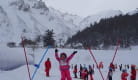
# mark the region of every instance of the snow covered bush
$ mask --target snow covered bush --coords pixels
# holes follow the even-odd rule
[[[73,44],[68,44],[67,43],[66,48],[72,48],[79,49],[83,49],[84,48],[82,44],[83,43],[71,43]]]
[[[24,2],[24,0],[19,0],[15,1],[9,4],[12,6],[16,6],[19,10],[28,11],[30,10],[30,5]]]
[[[2,26],[4,29],[5,26],[9,26],[10,23],[8,19],[7,14],[4,10],[2,6],[0,6],[0,26],[2,31]]]
[[[31,47],[38,44],[34,41],[28,39],[24,39],[23,44],[24,42],[24,45],[28,47]],[[22,42],[18,45],[22,46]]]
[[[34,4],[33,8],[39,9],[43,9],[48,10],[48,8],[45,3],[46,2],[44,2],[41,0],[39,1],[38,2]]]
[[[42,11],[41,13],[40,11],[40,14],[44,14],[48,12],[49,10],[50,9],[46,6],[45,2],[44,2],[41,0],[39,1],[38,1],[35,3],[34,4],[32,8],[39,9],[43,10]]]
[[[16,47],[16,43],[14,42],[11,42],[7,43],[7,46],[11,48],[14,47]]]

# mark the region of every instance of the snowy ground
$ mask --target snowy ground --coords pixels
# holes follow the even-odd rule
[[[58,66],[58,62],[56,60],[54,56],[54,49],[49,49],[48,53],[47,53],[45,58],[42,63],[34,79],[35,80],[60,80],[60,74]],[[14,66],[11,63],[15,64],[13,63],[19,64],[20,61],[20,64],[25,62],[25,59],[21,59],[24,57],[23,53],[23,49],[21,48],[10,48],[12,49],[5,47],[0,47],[0,67],[2,64],[11,67],[9,66]],[[114,63],[119,64],[136,64],[138,67],[138,56],[137,51],[138,53],[137,47],[135,47],[130,50],[118,50],[117,56],[116,57]],[[77,65],[83,64],[81,65],[86,64],[86,66],[90,64],[94,64],[94,62],[88,50],[69,49],[59,49],[59,53],[64,52],[68,53],[67,56],[75,50],[79,51],[78,52],[75,56],[71,61],[70,64],[79,64]],[[0,80],[29,80],[28,78],[26,65],[22,65],[24,66],[18,67],[18,68],[7,71],[0,71]],[[115,51],[113,50],[93,50],[94,55],[99,63],[101,60],[104,64],[104,69],[102,69],[102,72],[105,78],[107,75],[108,66],[110,62],[112,59],[113,55]],[[44,68],[44,62],[48,57],[50,58],[52,62],[52,66],[51,75],[49,78],[45,77]],[[37,49],[34,51],[35,55],[34,62],[37,63],[39,62],[42,56],[45,51],[45,49]],[[121,80],[120,77],[121,72],[118,70],[117,69],[115,73],[114,71],[113,80]],[[97,69],[95,69],[94,79],[97,80],[102,80],[102,79]],[[30,67],[31,74],[31,76],[34,71],[35,67],[32,65],[28,66]],[[29,54],[33,53],[32,49],[31,48],[27,48],[27,53]],[[32,64],[33,61],[31,56],[29,55],[29,60]],[[81,79],[76,79],[74,77],[73,80],[79,80]],[[13,55],[13,51],[14,52],[15,52],[14,54],[19,54],[17,55]],[[5,54],[9,56],[4,56],[3,53],[4,51],[4,55]],[[13,62],[7,63],[9,60]],[[71,71],[71,75],[72,73],[72,69],[70,69]],[[130,71],[131,70],[128,70],[128,74]],[[14,60],[9,58],[14,58]],[[137,76],[138,78],[138,73]],[[6,61],[5,59],[6,57]],[[71,76],[73,77],[73,75]]]

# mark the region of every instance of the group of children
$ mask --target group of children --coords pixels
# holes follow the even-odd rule
[[[127,80],[127,78],[130,74],[130,80],[136,80],[136,68],[135,70],[136,66],[135,65],[131,65],[131,73],[129,73],[131,74],[127,73],[127,69],[122,69],[121,80]]]
[[[80,63],[80,67],[79,71],[76,64],[73,69],[74,78],[78,78],[85,80],[95,80],[93,78],[94,70],[92,66],[90,64],[88,70],[87,67],[84,65],[83,67]],[[79,73],[79,77],[77,75],[78,71]]]
[[[121,72],[122,70],[121,76],[121,80],[127,80],[127,78],[129,75],[129,73],[127,73],[127,69],[128,69],[129,69],[129,65],[126,65],[125,65],[125,69],[122,69],[122,67],[121,68],[119,64],[119,68]],[[130,80],[136,80],[136,68],[135,70],[136,66],[137,65],[131,65],[131,69]],[[113,73],[115,70],[114,64],[112,62],[109,67],[108,80],[112,80]],[[122,66],[122,64],[120,65]],[[126,67],[127,66],[127,68]]]
[[[61,53],[59,57],[58,52],[58,51],[59,50],[55,49],[55,57],[56,59],[59,63],[59,67],[61,75],[61,79],[59,80],[72,80],[70,73],[70,67],[69,63],[72,58],[74,57],[77,52],[78,51],[74,51],[68,58],[66,54],[67,53]],[[85,80],[94,80],[93,76],[94,72],[94,63],[91,67],[91,65],[88,66],[88,68],[84,65],[83,67],[80,63],[80,68],[78,71],[78,66],[76,65],[73,67],[72,65],[73,70],[74,78],[80,78],[80,79]],[[112,62],[109,67],[108,80],[112,80],[112,77],[114,72],[117,67],[117,65],[114,65]],[[46,76],[49,77],[49,72],[51,68],[51,63],[49,57],[45,63],[45,68]],[[130,75],[128,74],[126,69],[122,69],[122,64],[120,65],[119,66],[120,71],[122,71],[121,78],[121,80],[127,80],[127,77]],[[136,67],[135,65],[131,65],[131,74],[130,78],[132,78],[129,80],[136,80],[136,71],[135,67]],[[97,68],[101,68],[99,69],[103,68],[103,62],[100,62],[98,66],[97,64]],[[129,68],[129,65],[126,65],[127,68]],[[79,77],[77,75],[77,73],[79,73]]]

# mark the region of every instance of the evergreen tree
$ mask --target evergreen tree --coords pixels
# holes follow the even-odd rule
[[[77,32],[78,33],[72,36],[72,37],[67,40],[67,44],[71,44],[73,43],[78,44],[76,43],[81,43],[83,46],[88,47],[98,48],[98,47],[106,49],[111,47],[109,46],[115,46],[118,40],[120,40],[121,41],[120,46],[123,48],[127,48],[131,46],[132,45],[138,45],[138,25],[137,27],[138,23],[138,13],[131,15],[125,14],[127,15],[122,15],[116,16],[111,18],[101,19],[99,23],[96,23],[92,25],[91,23],[90,26],[85,28],[84,30]]]
[[[53,47],[55,46],[55,41],[53,37],[54,37],[53,34],[54,36],[53,30],[47,30],[45,33],[44,37],[43,35],[43,46],[45,47],[49,45]]]

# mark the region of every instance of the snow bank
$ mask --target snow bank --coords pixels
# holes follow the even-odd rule
[[[23,48],[10,48],[3,44],[4,45],[0,45],[0,69],[3,70],[9,70],[14,69],[23,65],[26,64],[24,55]],[[31,56],[29,55],[28,54],[29,63],[32,64],[33,62],[33,60]]]

